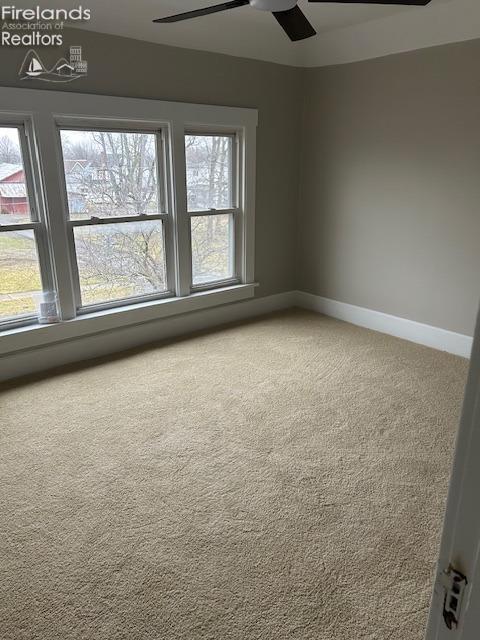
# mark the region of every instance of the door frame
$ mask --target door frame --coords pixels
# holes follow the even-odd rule
[[[476,326],[460,424],[457,436],[453,465],[449,488],[441,543],[425,640],[477,640],[480,636],[480,450],[480,310]],[[450,630],[444,621],[443,612],[446,591],[444,585],[445,573],[451,567],[458,571],[468,579],[461,605],[458,626]]]

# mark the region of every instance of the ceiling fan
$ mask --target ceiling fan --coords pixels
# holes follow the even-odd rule
[[[255,9],[272,13],[291,41],[303,40],[317,34],[315,30],[297,4],[298,0],[231,0],[212,6],[153,20],[157,23],[172,23],[248,5]],[[351,4],[417,6],[426,6],[432,0],[333,0],[334,3]],[[331,2],[332,0],[309,0],[309,2],[321,3]]]

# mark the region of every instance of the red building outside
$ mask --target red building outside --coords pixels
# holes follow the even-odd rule
[[[20,164],[0,163],[0,214],[25,215],[29,215],[29,206],[26,189],[25,180],[25,176],[23,168]]]

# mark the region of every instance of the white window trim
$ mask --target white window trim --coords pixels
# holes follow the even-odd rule
[[[76,336],[149,321],[191,310],[196,310],[252,297],[254,290],[255,177],[257,110],[240,108],[169,102],[154,100],[26,89],[0,88],[0,121],[14,118],[30,124],[35,140],[34,156],[43,178],[44,215],[51,234],[51,251],[57,268],[54,277],[62,311],[62,322],[48,327],[35,324],[0,332],[0,355],[6,353]],[[173,251],[175,266],[175,297],[77,315],[71,257],[69,251],[65,195],[63,185],[61,149],[58,142],[58,125],[76,121],[110,124],[114,121],[144,128],[162,128],[168,137],[167,187],[172,204],[173,223],[176,227]],[[190,219],[186,199],[185,132],[192,131],[236,132],[240,143],[239,160],[242,164],[240,191],[243,197],[241,223],[236,230],[239,234],[238,285],[230,282],[215,283],[207,291],[191,289]]]

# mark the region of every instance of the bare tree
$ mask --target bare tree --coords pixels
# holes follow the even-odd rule
[[[71,161],[75,160],[83,165],[83,171],[77,171],[70,181],[72,192],[75,188],[83,197],[85,204],[85,214],[104,217],[123,215],[141,215],[148,212],[153,213],[158,211],[156,160],[154,136],[150,134],[110,132],[85,132],[80,140],[69,140],[67,137],[63,145],[65,158]]]
[[[66,137],[62,140],[65,158],[70,161],[70,173],[67,177],[67,188],[71,210],[78,217],[112,218],[111,224],[94,225],[76,231],[76,245],[84,299],[92,302],[154,292],[165,288],[166,281],[162,221],[154,221],[114,223],[117,216],[141,216],[145,214],[159,212],[155,144],[154,136],[150,134],[113,132],[86,132],[81,136]]]
[[[228,136],[200,136],[187,136],[186,141],[187,169],[187,193],[190,210],[226,209],[232,206],[232,138]],[[192,217],[192,262],[193,272],[197,282],[226,278],[231,275],[231,228],[232,222],[231,215],[209,215]]]
[[[93,134],[93,138],[101,152],[100,156],[101,162],[100,169],[106,181],[99,180],[94,183],[93,195],[98,197],[98,204],[104,212],[111,208],[115,210],[123,210],[128,213],[141,215],[158,208],[157,197],[157,183],[155,153],[153,137],[143,134],[123,134],[104,132]]]
[[[98,160],[98,154],[94,147],[88,139],[84,139],[73,141],[66,137],[62,141],[62,148],[64,157],[66,160],[81,161],[95,165]]]
[[[137,223],[121,224],[112,229],[86,227],[77,240],[77,250],[82,281],[84,302],[94,302],[102,300],[125,298],[135,295],[146,294],[165,289],[166,278],[162,235],[160,226],[154,222],[147,222],[140,227]]]
[[[228,208],[231,204],[231,146],[232,142],[230,136],[197,136],[193,135],[186,138],[187,173],[187,194],[189,202],[189,209],[206,210],[213,208]]]
[[[10,137],[4,135],[0,137],[0,162],[13,164],[17,164],[21,162],[21,157],[19,147]]]
[[[61,137],[65,159],[79,163],[74,175],[67,176],[67,189],[72,210],[75,202],[81,202],[77,216],[111,218],[111,223],[78,228],[75,238],[84,302],[93,302],[155,292],[166,288],[166,274],[162,222],[141,220],[142,215],[159,211],[155,140],[152,134],[111,132],[100,131]],[[187,164],[187,185],[190,205],[192,198],[197,204],[192,207],[223,208],[230,206],[231,138],[224,136],[186,136]],[[198,217],[192,219],[192,249],[193,269],[198,281],[224,277],[229,268],[230,256],[230,215]],[[140,216],[139,222],[115,223],[115,216]]]

